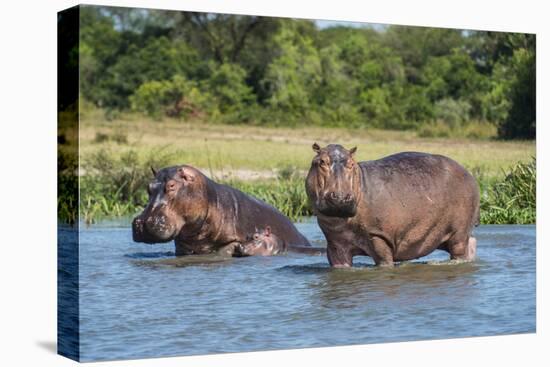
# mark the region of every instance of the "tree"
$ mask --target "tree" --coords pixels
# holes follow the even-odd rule
[[[447,55],[451,53],[453,49],[463,46],[463,38],[460,30],[452,29],[422,27],[400,26],[390,26],[384,39],[385,43],[401,57],[405,66],[405,74],[408,81],[415,84],[420,81],[422,69],[430,57],[435,57]]]
[[[146,114],[156,119],[161,119],[164,115],[186,119],[203,117],[208,112],[212,112],[211,97],[200,91],[196,82],[188,79],[181,75],[176,75],[169,80],[159,81],[150,81],[142,84],[130,98],[132,109]]]
[[[510,72],[515,76],[511,80],[508,94],[511,104],[507,117],[499,127],[499,137],[507,139],[513,138],[528,139],[534,139],[536,135],[536,59],[534,50],[532,50],[522,48],[515,51],[509,61]]]
[[[216,99],[220,113],[225,114],[236,114],[242,116],[246,108],[256,100],[250,87],[245,84],[246,74],[244,69],[235,64],[226,63],[221,65],[212,64],[213,70],[207,85],[209,90]]]
[[[274,110],[285,113],[292,119],[305,116],[306,112],[312,107],[311,91],[316,89],[320,82],[321,66],[318,53],[311,39],[295,31],[296,30],[291,26],[281,28],[279,32],[274,38],[274,42],[277,46],[277,57],[269,64],[263,84],[268,96],[267,103]]]
[[[246,45],[248,38],[252,36],[253,32],[269,19],[268,18],[253,16],[246,16],[222,14],[191,12],[181,12],[181,19],[179,23],[185,31],[184,35],[187,39],[192,41],[195,45],[203,48],[220,64],[227,62],[233,63],[237,61],[240,54]]]
[[[199,65],[199,55],[182,40],[172,41],[165,37],[153,38],[142,48],[135,45],[130,46],[127,53],[120,56],[115,64],[107,70],[106,75],[99,85],[110,92],[102,100],[96,101],[101,105],[109,107],[122,108],[129,107],[128,97],[133,94],[140,85],[149,81],[159,81],[166,80],[177,74],[184,75],[189,78],[193,78],[198,71]]]

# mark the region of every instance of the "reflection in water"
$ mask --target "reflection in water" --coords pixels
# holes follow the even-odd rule
[[[215,254],[208,254],[206,255],[197,255],[174,257],[164,258],[157,260],[136,260],[132,263],[139,266],[144,266],[153,268],[160,267],[181,267],[203,265],[218,264],[224,262],[228,263],[235,260],[234,258],[227,256],[222,256]],[[161,257],[159,256],[150,256],[146,255],[142,258]]]
[[[368,301],[378,301],[389,302],[393,297],[401,298],[403,289],[408,290],[414,298],[422,297],[440,293],[440,289],[447,289],[453,287],[467,286],[469,277],[477,271],[476,263],[451,264],[447,262],[445,266],[423,263],[406,263],[398,265],[393,268],[379,268],[369,264],[360,268],[346,269],[336,269],[325,272],[319,282],[313,283],[312,287],[317,289],[316,293],[319,297],[320,306],[330,308],[350,307]]]
[[[127,254],[124,255],[125,257],[137,259],[152,258],[161,258],[175,256],[175,252],[173,251],[164,251],[162,252],[139,252]]]

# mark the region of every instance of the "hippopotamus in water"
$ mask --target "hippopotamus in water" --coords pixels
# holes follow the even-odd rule
[[[236,246],[246,242],[250,233],[254,233],[255,228],[270,226],[278,235],[286,247],[305,247],[310,246],[309,242],[295,227],[292,222],[275,208],[257,199],[228,186],[219,184],[208,178],[198,170],[188,165],[182,165],[162,169],[158,173],[153,170],[154,180],[148,185],[149,202],[143,212],[132,221],[133,240],[137,242],[156,243],[175,241],[176,256],[195,254],[217,253],[230,256],[234,254]]]
[[[248,256],[268,256],[286,253],[288,249],[284,241],[281,240],[277,235],[273,233],[271,227],[268,226],[264,229],[259,229],[250,237],[248,241],[237,246],[235,252],[235,256],[241,257]],[[320,255],[326,253],[326,249],[315,247],[295,247],[297,246],[288,248],[293,252],[297,252],[312,255]]]
[[[340,145],[331,144],[323,148],[314,143],[313,148],[315,154],[306,181],[306,191],[327,241],[327,253],[330,264],[335,267],[351,267],[353,256],[364,255],[372,257],[375,263],[382,266],[393,266],[394,262],[410,260],[422,257],[438,249],[447,251],[452,259],[473,260],[476,252],[476,241],[472,234],[473,227],[479,224],[479,189],[476,181],[469,172],[456,162],[444,156],[415,152],[398,153],[378,160],[358,162],[353,158],[357,148],[347,150]]]
[[[271,232],[271,227],[267,226],[264,230],[257,230],[247,242],[238,245],[236,249],[236,256],[252,256],[256,255],[261,256],[268,256],[275,255],[286,252],[286,244],[277,236]]]

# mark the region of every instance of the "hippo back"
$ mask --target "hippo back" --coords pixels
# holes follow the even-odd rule
[[[471,226],[479,224],[479,189],[476,181],[470,173],[455,161],[445,156],[414,152],[402,152],[378,160],[359,162],[362,173],[362,191],[367,196],[365,201],[370,208],[372,212],[390,212],[394,218],[401,218],[400,223],[411,223],[419,220],[423,217],[438,215],[450,211],[467,213],[471,220]]]
[[[211,202],[210,206],[214,208],[220,214],[219,219],[222,230],[227,230],[236,233],[239,240],[244,241],[249,234],[253,233],[259,228],[271,227],[273,232],[288,246],[310,246],[309,241],[299,232],[291,221],[277,209],[270,205],[252,196],[250,196],[232,187],[209,180],[209,186],[211,186],[209,197]]]

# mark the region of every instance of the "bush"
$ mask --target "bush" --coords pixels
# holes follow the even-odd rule
[[[444,138],[452,136],[452,131],[450,127],[446,124],[445,124],[440,121],[432,123],[426,123],[420,126],[421,127],[417,130],[417,134],[419,137],[430,138]]]
[[[251,88],[247,86],[245,81],[246,71],[236,64],[225,63],[220,66],[215,66],[208,83],[208,89],[216,99],[218,107],[220,113],[230,115],[233,119],[244,120],[250,116],[246,116],[246,108],[250,105],[255,102],[255,97]]]
[[[461,100],[456,100],[449,98],[445,98],[436,102],[434,108],[434,115],[436,119],[441,121],[448,125],[450,128],[455,129],[459,127],[462,124],[469,120],[470,116],[471,105],[467,101]]]
[[[211,102],[207,94],[200,91],[196,83],[180,75],[176,75],[170,80],[146,82],[140,86],[134,94],[130,97],[132,108],[136,111],[144,113],[156,119],[160,119],[165,115],[184,119],[204,117],[207,112],[212,113]]]
[[[457,138],[480,139],[490,139],[496,137],[497,133],[497,127],[492,123],[480,121],[469,121],[459,126],[452,128],[447,124],[441,121],[434,121],[436,122],[423,123],[417,130],[417,136],[428,138],[445,138],[452,137]]]
[[[464,137],[474,139],[488,139],[493,138],[497,136],[497,127],[493,124],[488,122],[476,121],[471,121],[461,128]]]
[[[110,216],[121,216],[133,214],[141,209],[146,205],[148,198],[145,188],[152,178],[151,167],[158,169],[169,165],[172,156],[162,151],[151,152],[148,156],[142,159],[132,150],[123,153],[118,157],[104,150],[101,150],[83,162],[84,174],[80,179],[81,196],[80,208],[83,219],[88,223],[94,222],[98,218]]]
[[[279,179],[271,181],[259,182],[229,181],[228,184],[273,206],[294,221],[298,221],[301,217],[312,215],[312,210],[309,203],[305,189],[303,178],[293,177],[286,179]]]
[[[510,87],[509,93],[509,97],[511,104],[507,117],[502,123],[499,128],[499,136],[508,139],[512,138],[529,139],[534,139],[536,134],[536,60],[534,51],[530,51],[521,49],[514,52],[511,62],[511,66],[515,76]]]
[[[505,178],[491,187],[481,196],[481,222],[485,224],[489,223],[496,224],[528,224],[535,223],[536,219],[536,161],[534,157],[531,162],[525,163],[519,163],[505,174]]]

